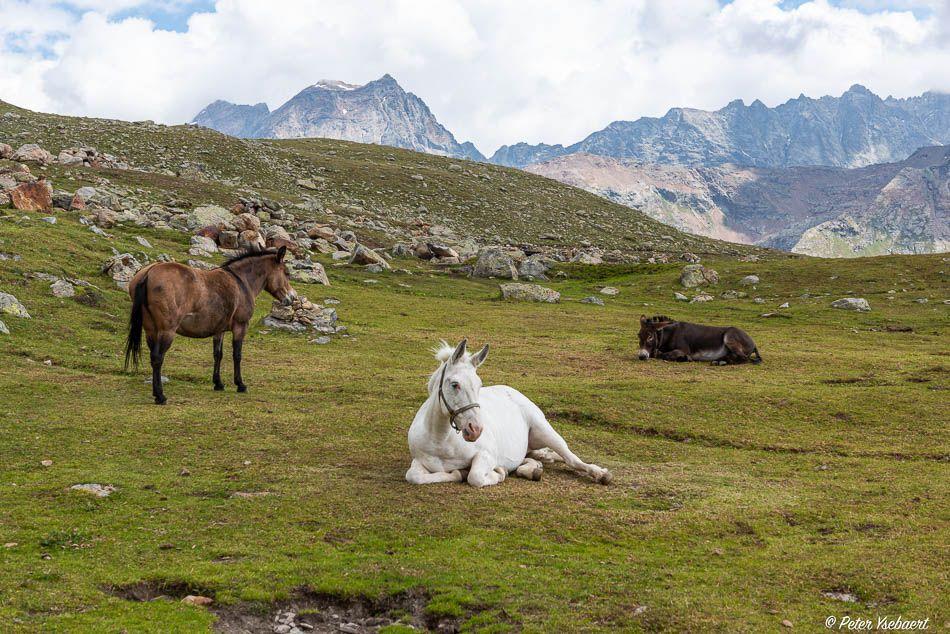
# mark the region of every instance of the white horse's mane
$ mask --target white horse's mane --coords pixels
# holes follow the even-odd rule
[[[451,357],[455,350],[455,346],[453,346],[444,340],[440,340],[439,345],[431,349],[431,351],[436,359],[441,363],[447,362]],[[471,355],[467,350],[464,355],[465,360],[470,359]]]

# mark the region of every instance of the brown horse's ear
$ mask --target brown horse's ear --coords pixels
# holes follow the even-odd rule
[[[641,314],[640,321],[641,324],[645,324],[647,322],[647,318],[645,315]]]
[[[286,254],[287,248],[286,246],[281,246],[278,250],[276,259],[278,263],[282,262]]]

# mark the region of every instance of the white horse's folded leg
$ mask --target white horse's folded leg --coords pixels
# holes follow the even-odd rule
[[[491,486],[500,483],[505,479],[506,475],[504,468],[495,465],[493,460],[487,452],[482,451],[475,456],[472,462],[469,472],[467,480],[470,485],[477,487]]]
[[[531,421],[531,427],[529,433],[529,446],[542,447],[548,447],[562,457],[567,466],[578,472],[588,475],[597,482],[603,484],[609,484],[612,479],[612,475],[609,471],[594,464],[589,464],[584,462],[570,450],[566,442],[542,415],[542,416]]]
[[[413,460],[410,467],[405,476],[407,481],[412,484],[426,484],[448,482],[460,482],[464,479],[462,473],[458,470],[450,472],[430,472],[417,460]]]
[[[543,468],[542,464],[537,460],[530,458],[525,458],[524,462],[515,470],[515,474],[523,478],[536,481],[541,479]]]
[[[528,452],[528,457],[547,464],[560,461],[563,462],[563,458],[549,448],[545,447]]]

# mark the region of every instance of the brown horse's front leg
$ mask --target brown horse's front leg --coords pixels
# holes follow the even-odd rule
[[[659,353],[657,356],[660,359],[670,361],[679,361],[684,362],[690,360],[688,355],[680,349],[676,349],[666,352]]]
[[[246,324],[235,324],[232,330],[233,335],[232,342],[232,346],[234,370],[234,382],[237,387],[237,392],[242,393],[247,391],[247,387],[243,381],[241,369],[243,341],[246,331]]]
[[[220,368],[223,356],[223,347],[224,333],[221,333],[214,336],[213,341],[213,356],[214,360],[213,381],[215,391],[220,391],[224,390],[224,386],[220,376]]]
[[[152,369],[152,380],[153,394],[156,405],[163,405],[168,401],[164,395],[161,377],[161,372],[165,355],[172,343],[174,334],[170,332],[159,332],[154,339],[148,341],[150,349],[150,358]]]

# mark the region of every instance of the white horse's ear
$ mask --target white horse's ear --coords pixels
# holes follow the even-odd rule
[[[488,355],[489,349],[489,345],[485,344],[481,350],[471,357],[471,362],[474,367],[478,368],[486,359]]]
[[[463,338],[456,348],[451,358],[450,363],[457,363],[464,355],[466,351],[467,339]]]

